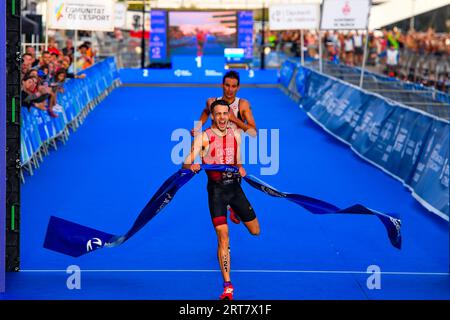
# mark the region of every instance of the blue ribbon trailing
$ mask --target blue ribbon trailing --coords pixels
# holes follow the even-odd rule
[[[172,201],[177,191],[195,175],[191,170],[180,169],[166,180],[156,192],[143,209],[128,232],[120,236],[107,233],[53,216],[50,217],[44,244],[45,248],[73,257],[77,257],[104,247],[115,247],[125,242],[141,229],[166,206]],[[279,191],[252,175],[247,175],[243,179],[251,186],[273,197],[284,198],[297,204],[314,214],[368,214],[377,216],[387,229],[388,236],[393,246],[399,249],[401,248],[401,220],[396,218],[368,208],[358,204],[344,209],[339,208],[329,203],[313,198],[298,194],[288,193]],[[218,171],[237,172],[237,168],[223,165],[201,165],[201,169]]]
[[[391,244],[398,249],[401,249],[402,238],[401,237],[401,220],[397,218],[366,207],[360,204],[357,204],[344,209],[340,209],[334,205],[321,200],[298,194],[282,192],[251,175],[247,175],[243,179],[253,187],[273,197],[284,198],[301,206],[310,212],[316,214],[363,214],[374,215],[380,219],[387,231]]]

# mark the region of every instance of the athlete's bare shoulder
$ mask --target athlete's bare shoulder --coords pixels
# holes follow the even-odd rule
[[[213,97],[206,99],[206,104],[203,112],[205,112],[208,116],[210,113],[210,107],[212,103],[217,99]]]
[[[206,103],[208,107],[217,99],[215,97],[211,97],[207,99]]]
[[[243,98],[240,98],[239,104],[240,102],[240,108],[243,109],[250,109],[250,104],[248,100]]]

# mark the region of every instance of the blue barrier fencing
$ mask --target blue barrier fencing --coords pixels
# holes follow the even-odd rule
[[[57,98],[57,102],[62,108],[58,110],[54,110],[58,117],[53,118],[45,111],[32,107],[29,109],[25,107],[21,107],[21,154],[22,172],[22,181],[24,181],[23,170],[33,175],[33,168],[39,167],[39,163],[43,161],[43,156],[48,154],[50,146],[57,150],[58,141],[66,142],[70,133],[70,128],[73,132],[83,123],[89,112],[93,110],[97,104],[103,100],[114,89],[120,85],[119,74],[114,58],[108,58],[79,73],[87,76],[83,79],[71,79],[66,81],[64,85],[64,93],[58,93]]]
[[[386,98],[410,107],[424,111],[430,114],[446,120],[450,120],[450,95],[444,92],[439,91],[432,87],[428,87],[421,84],[402,81],[396,78],[390,77],[365,70],[364,74],[363,89],[376,93]],[[323,62],[323,73],[346,82],[359,86],[361,73],[361,68],[327,62]],[[307,64],[306,66],[318,71],[318,64]]]
[[[351,147],[351,149],[361,157],[403,183],[411,191],[413,196],[427,209],[448,221],[449,213],[449,122],[429,114],[385,98],[378,94],[369,92],[353,85],[292,62],[283,64],[280,81],[289,94],[299,102],[300,107],[306,111],[309,117],[330,134]]]

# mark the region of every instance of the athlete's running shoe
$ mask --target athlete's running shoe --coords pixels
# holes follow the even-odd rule
[[[224,290],[222,294],[220,296],[220,300],[233,300],[234,286],[230,283],[226,285],[224,285]]]

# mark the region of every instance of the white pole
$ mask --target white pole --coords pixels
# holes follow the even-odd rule
[[[34,47],[36,42],[36,38],[35,34],[32,34],[31,37],[31,46],[33,46]],[[26,46],[25,49],[26,51]]]
[[[49,24],[50,16],[49,12],[50,8],[49,2],[47,0],[46,7],[46,19],[45,36],[45,52],[48,48],[48,42]]]
[[[301,40],[301,65],[304,66],[304,49],[303,51],[304,47],[304,32],[302,28],[301,32],[301,36],[300,34]]]
[[[364,48],[362,66],[361,71],[360,82],[359,86],[362,88],[363,87],[363,83],[365,67],[366,63],[367,55],[367,51],[369,39],[369,32],[367,28],[366,31],[366,36]]]
[[[411,3],[412,7],[412,11],[410,21],[410,30],[414,30],[415,26],[415,0],[412,0]]]
[[[77,52],[78,47],[78,31],[76,30],[73,31],[75,32],[74,39],[74,47],[73,62],[73,72],[76,77],[77,71],[77,60],[76,58],[78,51]]]
[[[319,37],[318,41],[319,51],[319,70],[322,74],[323,67],[322,66],[322,33],[319,29]]]
[[[39,33],[36,37],[35,50],[36,57],[37,57],[41,50],[40,49],[40,38]]]
[[[366,28],[366,39],[364,47],[363,55],[363,59],[361,71],[360,82],[360,88],[364,87],[363,86],[363,81],[365,68],[367,56],[367,51],[369,39],[369,25],[370,13],[372,5],[372,0],[370,0],[369,4],[369,8],[368,12]]]
[[[21,52],[25,52],[26,44],[26,36],[27,35],[23,34],[21,36],[21,43],[22,45]]]

